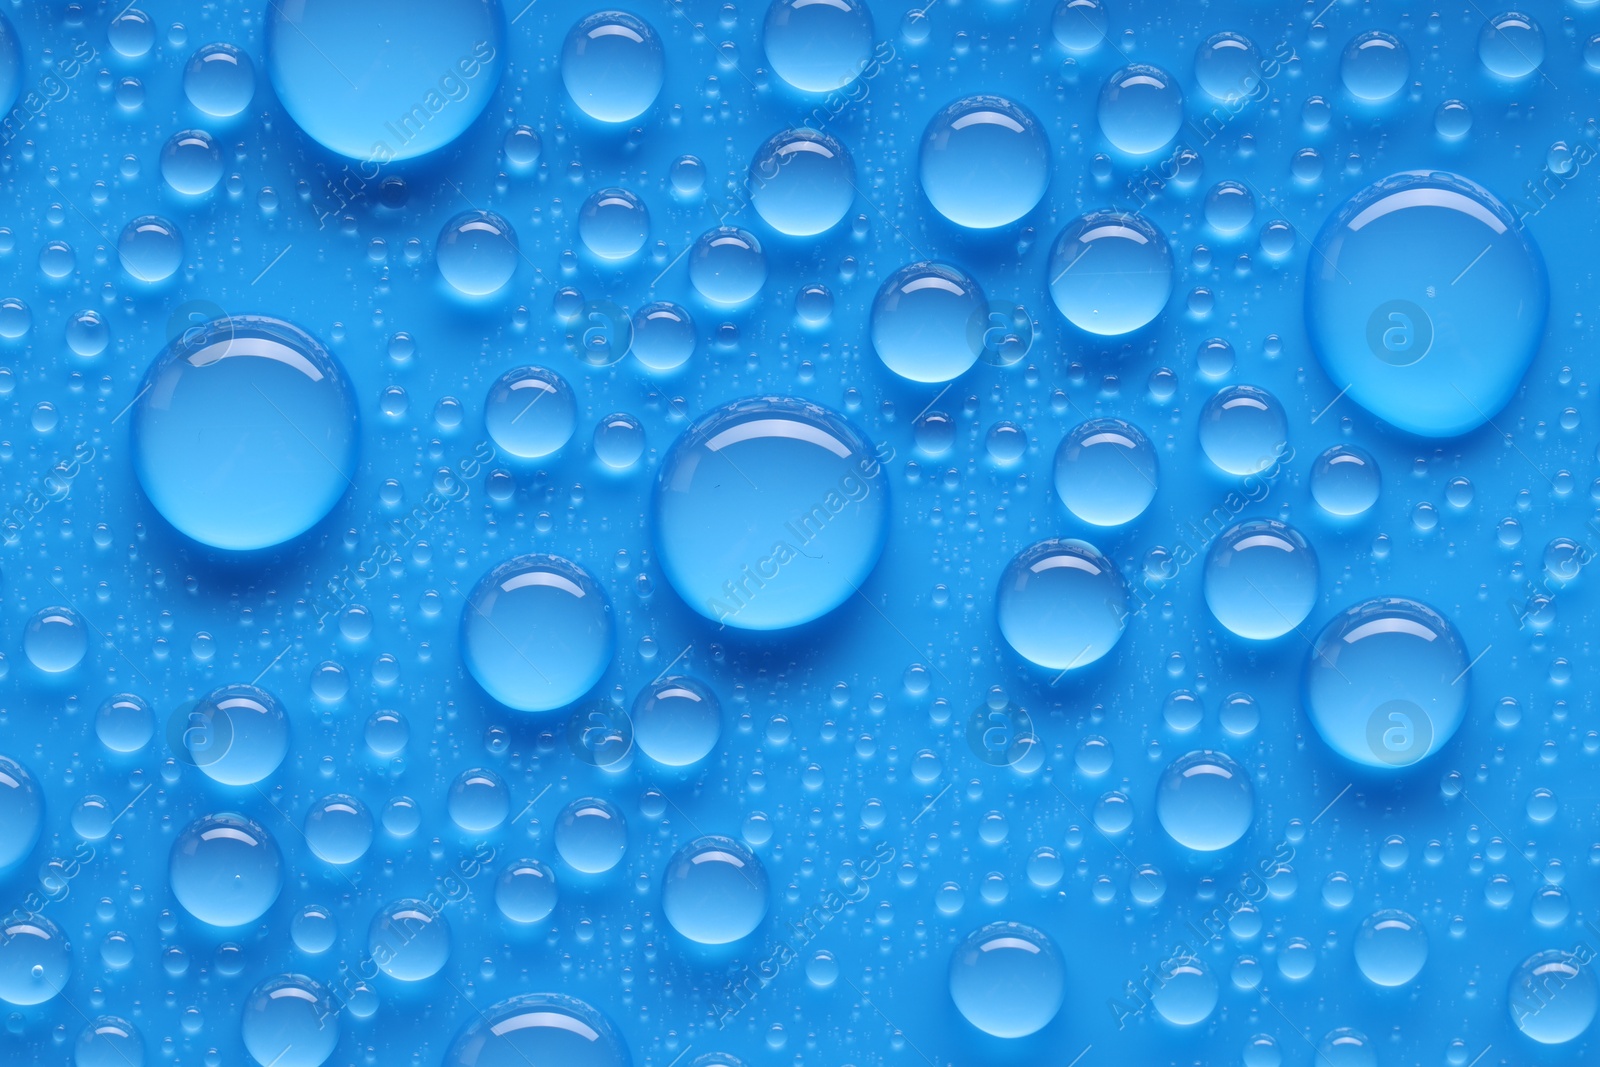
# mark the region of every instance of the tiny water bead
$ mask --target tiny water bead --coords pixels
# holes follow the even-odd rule
[[[626,1045],[608,1018],[586,1002],[562,994],[536,993],[518,996],[469,1015],[470,1021],[450,1046],[440,1067],[528,1067],[532,1065],[561,1065],[565,1067],[632,1067],[633,1062]]]
[[[1051,1023],[1061,1008],[1065,990],[1065,968],[1054,941],[1041,930],[1017,922],[995,922],[975,930],[952,953],[949,969],[949,987],[952,998],[964,1019],[985,1033],[1001,1038],[1020,1038],[1034,1033]]]
[[[887,278],[873,301],[871,317],[871,336],[875,352],[887,368],[899,376],[915,382],[940,383],[953,380],[972,368],[982,350],[981,331],[986,325],[987,300],[976,282],[954,265],[931,262],[918,262],[902,267]]]
[[[646,444],[646,434],[643,426],[637,418],[625,413],[615,413],[597,421],[593,437],[594,454],[609,468],[620,471],[632,468],[643,455]]]
[[[307,813],[303,833],[312,853],[327,863],[342,865],[356,862],[366,855],[373,838],[373,822],[367,807],[357,798],[342,794],[333,794],[318,800]]]
[[[387,904],[373,919],[368,932],[367,947],[371,959],[384,974],[399,981],[416,982],[430,978],[441,970],[449,958],[451,947],[451,931],[444,917],[428,903],[414,899],[402,899]]]
[[[1300,531],[1276,520],[1252,520],[1235,525],[1219,535],[1209,548],[1204,571],[1204,592],[1207,605],[1218,621],[1234,634],[1251,640],[1268,641],[1297,630],[1317,602],[1319,569],[1315,552]]]
[[[1157,493],[1157,456],[1153,445],[1143,432],[1123,419],[1101,418],[1081,422],[1064,437],[1055,455],[1054,484],[1060,499],[1075,517],[1096,527],[1115,527],[1131,522],[1144,513]]]
[[[1543,63],[1545,51],[1544,35],[1540,26],[1531,16],[1517,12],[1508,12],[1494,17],[1485,24],[1478,39],[1478,55],[1486,70],[1501,78],[1513,80],[1524,78],[1534,73]]]
[[[568,705],[590,690],[609,666],[616,646],[610,601],[591,575],[577,564],[556,555],[530,554],[507,560],[484,575],[466,599],[461,618],[461,655],[471,675],[493,699],[514,710],[547,711]]]
[[[1196,81],[1207,94],[1227,104],[1254,95],[1262,79],[1261,59],[1253,42],[1241,34],[1225,31],[1214,34],[1201,43],[1196,52],[1194,68]]]
[[[1312,467],[1310,487],[1313,499],[1328,514],[1342,518],[1358,516],[1367,512],[1378,501],[1381,486],[1380,473],[1375,459],[1363,449],[1349,445],[1335,445],[1319,455]]]
[[[757,150],[750,165],[748,184],[752,205],[764,221],[780,233],[792,236],[815,236],[835,227],[847,214],[855,198],[854,163],[844,147],[831,136],[803,128],[787,130],[772,137]]]
[[[1412,916],[1396,909],[1385,909],[1374,913],[1363,920],[1353,942],[1355,959],[1363,976],[1380,987],[1396,987],[1406,985],[1415,980],[1425,964],[1428,953],[1428,942],[1425,928]]]
[[[1104,84],[1099,95],[1097,115],[1101,132],[1112,146],[1129,155],[1144,155],[1165,147],[1178,132],[1183,120],[1184,99],[1178,82],[1165,70],[1149,64],[1133,64],[1115,72]]]
[[[1187,848],[1203,852],[1216,851],[1232,845],[1247,833],[1254,821],[1254,790],[1244,769],[1222,752],[1195,751],[1176,760],[1163,771],[1156,793],[1156,812],[1162,827],[1172,839]]]
[[[1371,103],[1385,101],[1396,95],[1405,85],[1410,73],[1410,61],[1408,49],[1399,39],[1381,30],[1371,30],[1358,35],[1348,43],[1341,56],[1340,75],[1345,89],[1358,100]]]
[[[888,485],[882,462],[892,451],[880,451],[840,414],[804,400],[760,396],[732,402],[707,414],[683,433],[662,462],[651,508],[654,539],[666,578],[688,606],[711,620],[741,629],[771,630],[797,626],[827,614],[852,597],[874,569],[886,539],[889,510]]]
[[[570,385],[560,374],[542,367],[528,366],[507,371],[492,386],[485,401],[485,422],[488,433],[500,450],[519,459],[538,459],[558,453],[570,440],[576,428],[577,402]]]
[[[269,692],[251,685],[228,685],[212,691],[191,711],[182,726],[180,759],[193,762],[209,778],[224,785],[245,786],[261,782],[278,769],[289,749],[288,719],[280,702]]]
[[[496,880],[495,895],[496,906],[504,917],[516,923],[529,924],[541,922],[553,912],[558,900],[558,889],[553,871],[541,861],[529,859],[516,861],[507,865]]]
[[[9,871],[29,855],[39,840],[43,828],[44,802],[42,794],[34,777],[22,764],[8,756],[0,755],[0,872]]]
[[[1306,662],[1304,679],[1307,711],[1319,735],[1336,753],[1363,766],[1401,768],[1415,764],[1445,746],[1464,719],[1470,689],[1469,660],[1459,634],[1443,615],[1421,602],[1401,597],[1377,597],[1358,604],[1334,617],[1321,632]]]
[[[462,830],[470,834],[482,835],[494,830],[504,823],[510,812],[510,796],[508,788],[498,774],[485,768],[477,768],[461,772],[452,784],[447,799],[447,807],[451,820]]]
[[[717,697],[704,683],[686,676],[668,676],[655,681],[641,691],[635,701],[632,714],[635,741],[643,753],[653,761],[667,767],[688,767],[707,757],[714,751],[721,732],[721,708]]]
[[[169,879],[173,894],[188,913],[201,921],[217,927],[236,927],[256,922],[276,902],[283,883],[283,866],[278,846],[262,827],[244,816],[222,813],[194,820],[174,841],[169,860]]]
[[[709,836],[692,841],[673,857],[662,877],[662,910],[674,930],[691,941],[708,945],[726,945],[751,935],[765,918],[768,906],[768,882],[764,867],[747,849],[727,837]]]
[[[16,1006],[25,1007],[41,1004],[54,998],[67,986],[72,970],[72,959],[70,945],[60,929],[50,920],[38,914],[18,915],[8,918],[0,930],[0,1001]]]
[[[356,401],[341,367],[320,343],[298,327],[274,318],[244,316],[215,319],[174,339],[152,363],[132,412],[134,469],[143,490],[163,517],[183,534],[211,547],[233,550],[263,549],[295,538],[322,520],[340,499],[356,474],[357,430]]]
[[[575,871],[591,875],[602,874],[611,870],[621,861],[627,847],[627,826],[622,814],[609,802],[599,798],[590,797],[573,801],[566,806],[557,818],[554,837],[556,851],[563,861]]]
[[[957,225],[973,229],[990,229],[1011,224],[1032,211],[1042,198],[1051,178],[1051,151],[1039,119],[1021,105],[998,95],[975,95],[954,101],[932,117],[922,137],[918,169],[924,194],[938,213]],[[994,180],[997,173],[1006,174],[1003,183]]]
[[[82,662],[88,652],[88,627],[78,613],[66,606],[47,606],[36,611],[29,619],[23,634],[23,650],[29,662],[40,671],[50,675],[70,672]]]
[[[696,292],[710,304],[722,307],[735,307],[747,303],[760,293],[767,279],[767,260],[761,244],[753,234],[736,227],[718,227],[703,234],[696,240],[689,254],[689,278]]]
[[[245,1002],[241,1022],[241,1036],[247,1051],[260,1067],[320,1067],[331,1057],[338,1042],[339,1030],[335,1005],[327,991],[315,980],[299,974],[285,974],[268,979],[256,987]]]
[[[1219,469],[1225,473],[1243,477],[1262,473],[1277,465],[1287,452],[1288,432],[1287,415],[1281,403],[1266,390],[1250,385],[1226,387],[1207,401],[1200,415],[1199,439],[1203,453]]]
[[[512,279],[521,258],[516,231],[506,219],[492,212],[470,209],[450,219],[441,230],[436,245],[436,262],[443,279],[457,291],[469,297],[485,297],[498,292]]]
[[[658,373],[669,373],[682,367],[695,352],[696,335],[692,317],[679,305],[669,302],[656,302],[643,306],[634,314],[631,353],[646,369]]]
[[[211,192],[222,178],[224,168],[219,149],[211,136],[201,130],[185,130],[175,134],[168,140],[161,153],[160,166],[162,177],[175,192],[190,196],[202,196]]]
[[[762,36],[763,48],[774,72],[788,84],[806,93],[826,93],[846,87],[868,68],[874,53],[874,22],[865,0],[775,0],[767,7]]]
[[[1021,551],[1004,569],[996,597],[998,625],[1009,646],[1025,660],[1051,671],[1063,672],[1085,668],[1104,657],[1121,639],[1129,613],[1127,584],[1115,564],[1090,544],[1077,540],[1052,539],[1039,542]]]
[[[1066,225],[1058,237],[1050,256],[1048,283],[1055,306],[1069,322],[1088,333],[1104,336],[1121,336],[1150,324],[1165,309],[1173,289],[1173,261],[1170,248],[1162,233],[1141,216],[1105,211],[1089,213]]]
[[[136,1026],[124,1019],[113,1016],[100,1016],[85,1026],[74,1045],[73,1067],[145,1067],[146,1057],[143,1035]]]
[[[1507,993],[1507,1005],[1513,1022],[1522,1033],[1540,1045],[1558,1045],[1573,1041],[1588,1030],[1600,1005],[1600,992],[1589,960],[1559,948],[1537,952],[1522,962],[1510,976]]]
[[[579,20],[568,33],[561,52],[560,69],[563,83],[574,104],[586,115],[605,124],[627,123],[641,116],[653,106],[664,82],[665,62],[662,45],[654,29],[646,21],[621,11],[600,11]]]
[[[1327,220],[1317,237],[1306,283],[1307,324],[1313,344],[1330,380],[1369,412],[1407,432],[1430,437],[1451,437],[1470,431],[1496,415],[1516,393],[1543,337],[1548,288],[1543,258],[1506,206],[1486,189],[1459,175],[1440,171],[1413,171],[1390,176],[1360,191]]]
[[[238,115],[250,105],[255,93],[255,66],[248,54],[229,43],[212,43],[199,48],[190,58],[185,66],[183,77],[184,94],[191,105],[207,117],[226,119]]]
[[[177,271],[182,262],[184,251],[183,237],[174,223],[158,216],[150,215],[137,218],[129,222],[120,235],[117,248],[118,258],[125,272],[136,281],[152,285],[166,281]]]
[[[601,259],[611,261],[625,260],[640,252],[649,236],[649,215],[645,205],[636,195],[625,189],[612,187],[597,191],[586,199],[579,213],[577,226],[579,237],[590,252]]]
[[[349,158],[380,164],[422,156],[452,143],[474,123],[498,87],[504,63],[504,14],[500,0],[458,0],[446,5],[423,0],[305,0],[289,5],[273,4],[266,14],[265,37],[270,80],[282,105],[301,130],[324,147]]]

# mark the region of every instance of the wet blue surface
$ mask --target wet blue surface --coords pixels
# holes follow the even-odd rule
[[[120,4],[0,4],[0,196],[0,527],[0,1061],[21,1064],[497,1067],[955,1064],[1526,1065],[1594,1059],[1600,856],[1591,639],[1599,485],[1591,403],[1600,3],[1418,9],[1340,2],[1155,7],[1088,0],[573,5],[479,0]]]

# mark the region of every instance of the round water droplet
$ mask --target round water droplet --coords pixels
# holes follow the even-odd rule
[[[175,134],[168,140],[161,153],[160,166],[163,179],[176,192],[192,196],[200,196],[211,192],[220,180],[224,169],[219,150],[209,134],[198,130],[186,130]]]
[[[1052,671],[1081,670],[1105,656],[1121,639],[1128,613],[1128,589],[1116,565],[1083,540],[1043,540],[1021,551],[1007,566],[1001,578],[996,600],[999,627],[1008,644],[1025,660]]]
[[[1057,0],[1052,17],[1052,33],[1058,43],[1069,52],[1082,53],[1093,51],[1108,40],[1106,35],[1107,17],[1103,4],[1098,0]]]
[[[1375,459],[1366,451],[1355,446],[1336,445],[1323,452],[1314,463],[1311,475],[1311,493],[1318,505],[1329,514],[1341,517],[1351,517],[1363,514],[1377,501],[1380,491],[1380,475]]]
[[[230,118],[242,112],[252,101],[255,90],[255,75],[254,64],[247,53],[229,43],[213,43],[198,49],[186,64],[183,77],[184,92],[191,105],[208,116],[216,118]],[[361,155],[364,159],[367,146],[362,146]],[[275,41],[271,46],[274,53],[278,47]]]
[[[615,470],[625,470],[634,466],[642,456],[646,445],[645,430],[639,420],[625,413],[617,413],[602,418],[597,422],[593,438],[593,445],[596,456],[608,467]]]
[[[49,606],[40,609],[30,617],[23,634],[23,649],[30,663],[40,671],[51,674],[70,672],[82,662],[88,652],[88,628],[78,613],[65,606]]]
[[[155,727],[155,716],[148,703],[137,695],[124,693],[108,697],[99,708],[95,722],[96,733],[101,743],[113,752],[126,754],[140,751],[153,738]],[[7,864],[0,860],[0,869]]]
[[[499,827],[510,814],[510,793],[504,781],[493,771],[480,768],[464,771],[456,778],[449,791],[447,805],[451,819],[462,830],[472,834],[484,834]]]
[[[541,922],[552,913],[557,903],[558,891],[553,871],[543,862],[536,860],[520,860],[507,865],[498,877],[495,890],[496,904],[502,915],[514,922],[528,924]]]
[[[509,222],[499,215],[488,211],[470,210],[455,216],[441,229],[436,246],[436,263],[445,281],[460,293],[470,297],[483,297],[498,292],[512,279],[521,257],[516,231]]]
[[[260,825],[242,816],[223,813],[194,820],[174,841],[169,859],[169,877],[173,893],[186,911],[201,921],[217,927],[235,927],[256,922],[278,898],[283,879],[281,855],[275,842]]]
[[[1511,975],[1508,986],[1508,1007],[1513,1021],[1524,1034],[1540,1044],[1553,1045],[1570,1042],[1583,1034],[1594,1020],[1600,995],[1591,964],[1564,950],[1553,949],[1539,952],[1525,959]]]
[[[519,996],[482,1010],[466,1013],[470,1021],[449,1047],[441,1067],[524,1067],[547,1064],[565,1067],[631,1067],[633,1062],[626,1045],[609,1020],[602,1013],[581,1000],[561,994],[538,993]]]
[[[775,135],[757,150],[750,166],[748,185],[753,205],[763,220],[778,232],[793,236],[818,235],[838,225],[854,202],[854,162],[841,144],[830,136],[800,127]]]
[[[265,34],[270,78],[280,101],[298,126],[317,142],[341,155],[379,165],[420,156],[452,143],[473,124],[499,86],[506,48],[502,33],[506,18],[500,0],[457,0],[445,5],[426,0],[299,0],[289,5],[274,3],[267,10]]]
[[[69,320],[65,332],[68,345],[76,355],[86,358],[93,358],[105,350],[110,340],[110,330],[99,312],[89,309],[74,314]]]
[[[597,191],[585,201],[579,213],[577,225],[579,236],[586,248],[597,257],[610,261],[625,260],[639,252],[649,236],[649,215],[645,205],[636,195],[625,189],[613,187]]]
[[[35,847],[42,831],[44,798],[32,774],[19,762],[6,756],[0,756],[0,871],[6,871],[20,863]]]
[[[1385,987],[1395,987],[1410,984],[1421,971],[1428,955],[1428,942],[1425,929],[1414,917],[1400,910],[1387,909],[1378,911],[1363,920],[1353,942],[1355,959],[1362,974],[1374,984]]]
[[[606,594],[585,569],[570,561],[553,555],[533,554],[513,558],[488,571],[471,592],[461,614],[461,654],[471,674],[491,697],[510,708],[525,711],[545,711],[569,705],[590,690],[609,666],[616,645],[611,610]]]
[[[1049,288],[1056,307],[1069,322],[1088,333],[1104,336],[1117,336],[1135,331],[1153,321],[1165,308],[1173,287],[1173,263],[1170,248],[1161,233],[1141,216],[1103,211],[1087,214],[1068,224],[1061,232],[1052,251],[1049,268]]]
[[[328,909],[319,905],[312,905],[302,909],[294,918],[291,927],[291,937],[297,949],[308,954],[320,954],[333,946],[337,937],[337,924]]]
[[[569,803],[558,816],[555,828],[555,848],[562,860],[575,870],[587,874],[601,874],[611,870],[620,862],[627,848],[627,827],[621,812],[608,802],[598,798],[583,798]]]
[[[1435,113],[1435,129],[1441,137],[1451,140],[1462,138],[1470,130],[1472,123],[1472,116],[1470,108],[1465,102],[1458,100],[1447,100],[1440,104]]]
[[[1380,30],[1373,30],[1360,34],[1351,40],[1342,54],[1340,72],[1345,89],[1357,99],[1368,102],[1380,102],[1395,96],[1406,84],[1410,72],[1409,53],[1404,44],[1392,35]]]
[[[307,531],[331,511],[355,477],[358,435],[355,398],[342,369],[321,344],[297,327],[277,319],[252,317],[218,318],[175,339],[151,365],[133,411],[133,459],[140,484],[158,511],[179,531],[204,544],[231,550],[259,549],[287,541]]]
[[[288,751],[289,733],[287,718],[280,702],[269,692],[250,685],[229,685],[214,690],[197,705],[180,725],[182,751],[175,753],[179,759],[197,765],[210,779],[226,785],[241,786],[259,783],[277,770]]]
[[[900,268],[886,280],[876,296],[872,309],[871,332],[875,352],[886,366],[897,375],[916,382],[939,383],[956,379],[976,362],[982,345],[973,343],[974,324],[985,325],[986,299],[975,281],[951,265],[921,261]]]
[[[669,767],[687,767],[699,762],[713,752],[721,732],[721,706],[715,695],[703,682],[685,676],[670,676],[655,681],[641,691],[633,706],[634,739],[645,755],[656,762]]]
[[[687,362],[694,352],[696,335],[692,319],[687,311],[678,305],[668,302],[655,302],[640,308],[633,317],[633,337],[631,351],[635,358],[649,370],[659,373],[675,371]]]
[[[736,401],[711,412],[682,434],[663,462],[653,502],[654,534],[663,568],[675,590],[692,609],[715,621],[743,629],[771,630],[795,626],[823,616],[851,598],[875,566],[885,542],[889,512],[888,485],[877,450],[841,415],[804,400],[766,397]]]
[[[359,861],[366,853],[373,839],[373,822],[367,807],[354,797],[342,794],[334,794],[322,798],[313,805],[306,815],[304,831],[305,838],[313,853],[326,862],[336,864],[346,864]]]
[[[113,1016],[101,1016],[88,1023],[80,1034],[74,1046],[74,1067],[144,1067],[146,1058],[143,1035],[133,1024],[122,1018]]]
[[[172,222],[151,214],[134,219],[123,230],[118,242],[118,258],[125,272],[139,283],[156,284],[169,279],[180,267],[184,253],[184,243],[180,232]]]
[[[1057,946],[1043,931],[1015,922],[995,922],[974,931],[952,953],[949,972],[950,994],[963,1017],[981,1031],[998,1037],[1015,1038],[1033,1034],[1051,1022],[1058,1013],[1064,998],[1065,969]]]
[[[441,970],[449,958],[451,946],[450,928],[442,915],[429,904],[416,899],[401,899],[388,904],[374,918],[368,931],[368,951],[371,959],[386,974],[400,981],[415,982],[430,978]]]
[[[72,970],[71,950],[66,938],[55,924],[42,916],[15,914],[0,929],[0,1000],[15,1006],[30,1006],[44,1003],[56,997],[66,985]]]
[[[1458,436],[1494,417],[1514,395],[1542,340],[1548,291],[1543,259],[1511,212],[1488,191],[1456,174],[1416,171],[1387,177],[1357,194],[1326,222],[1317,238],[1307,281],[1307,318],[1311,340],[1330,379],[1369,412],[1410,433],[1432,437]]]
[[[804,92],[827,93],[851,84],[870,64],[873,56],[874,24],[865,0],[774,0],[768,8],[763,29],[763,46],[772,68],[786,83]]]
[[[1119,526],[1135,520],[1146,511],[1157,490],[1157,459],[1154,447],[1144,433],[1125,420],[1101,417],[1078,424],[1062,441],[1055,455],[1054,483],[1061,500],[1072,514],[1088,524],[1103,527]]]
[[[985,230],[1007,225],[1023,217],[1039,203],[1049,183],[1051,167],[1050,145],[1034,114],[1010,100],[996,95],[977,95],[959,99],[938,112],[929,123],[921,141],[920,176],[924,194],[941,215],[960,226]],[[1006,181],[996,182],[995,174],[1006,174]]]
[[[654,29],[642,19],[620,11],[604,11],[591,14],[576,23],[566,37],[561,56],[561,76],[569,96],[583,113],[604,123],[624,123],[640,117],[653,106],[664,82],[664,58],[661,43]]]
[[[1237,233],[1248,227],[1254,217],[1254,198],[1249,189],[1240,183],[1231,180],[1220,182],[1211,189],[1207,196],[1204,207],[1206,221],[1217,233],[1225,236]]]
[[[1204,592],[1208,607],[1219,622],[1234,634],[1253,640],[1271,640],[1298,629],[1317,601],[1319,570],[1316,555],[1299,530],[1274,520],[1251,520],[1236,525],[1219,535],[1208,552],[1204,575]]]
[[[1254,95],[1262,80],[1261,60],[1254,43],[1241,34],[1224,31],[1207,38],[1197,49],[1195,59],[1195,79],[1202,89],[1216,99],[1234,104]]]
[[[1325,1035],[1316,1048],[1316,1061],[1326,1067],[1378,1067],[1377,1051],[1372,1042],[1366,1035],[1352,1028],[1340,1027]]]
[[[265,980],[253,990],[244,1003],[240,1032],[246,1049],[260,1067],[321,1067],[332,1055],[339,1038],[338,1010],[328,992],[316,981],[303,975],[285,974]]]
[[[1287,444],[1287,418],[1283,407],[1272,394],[1255,386],[1239,385],[1223,389],[1208,401],[1201,414],[1199,436],[1202,449],[1213,464],[1226,473],[1242,476],[1256,474],[1274,466],[1285,453]]]
[[[747,231],[734,227],[719,227],[702,234],[692,247],[689,258],[689,276],[692,284],[701,297],[711,304],[729,307],[745,304],[761,292],[767,277],[766,257],[759,241]]]
[[[1305,665],[1305,689],[1309,716],[1324,741],[1339,754],[1364,766],[1401,768],[1417,763],[1449,742],[1465,715],[1470,687],[1467,655],[1455,628],[1434,609],[1414,600],[1382,596],[1363,602],[1333,618],[1320,634]]]
[[[1216,851],[1234,844],[1251,828],[1254,816],[1254,790],[1244,769],[1222,752],[1194,751],[1172,762],[1162,774],[1156,793],[1157,816],[1169,836],[1185,847],[1202,852]]]
[[[1163,965],[1159,983],[1150,998],[1158,1013],[1169,1022],[1182,1026],[1196,1025],[1208,1019],[1215,1009],[1219,996],[1219,988],[1215,976],[1194,957],[1182,957]]]
[[[1494,17],[1484,25],[1478,40],[1478,55],[1485,68],[1493,74],[1506,79],[1520,79],[1534,73],[1542,63],[1545,49],[1544,38],[1541,27],[1531,16],[1516,12],[1508,12]]]
[[[662,877],[662,909],[673,929],[689,940],[706,945],[728,944],[751,935],[764,919],[768,908],[768,880],[762,864],[747,850],[727,837],[706,836],[689,843],[673,857]]]
[[[1178,81],[1162,68],[1145,64],[1132,64],[1114,73],[1102,87],[1098,104],[1098,120],[1102,134],[1114,147],[1128,154],[1141,155],[1161,149],[1173,139],[1182,124],[1184,100]]]
[[[575,430],[577,414],[576,400],[569,384],[559,374],[542,367],[518,367],[501,376],[491,388],[485,402],[485,423],[490,436],[503,452],[522,459],[537,459],[556,453],[566,445]]]

